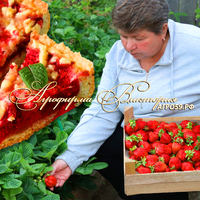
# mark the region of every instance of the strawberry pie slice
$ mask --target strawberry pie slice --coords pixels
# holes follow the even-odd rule
[[[85,101],[91,101],[91,96],[94,91],[94,71],[92,62],[84,58],[78,53],[74,53],[67,47],[63,43],[57,44],[46,35],[47,34],[39,35],[35,30],[31,34],[30,41],[26,49],[26,56],[22,64],[18,66],[16,63],[12,63],[0,86],[0,149],[7,147],[27,139],[35,132],[46,126],[60,115],[76,107]]]
[[[44,2],[40,0],[1,0],[0,5],[0,80],[7,71],[10,64],[14,60],[20,63],[24,56],[24,52],[21,50],[29,43],[30,33],[33,31],[37,31],[40,35],[48,32],[50,25],[50,15],[48,9],[48,5]]]

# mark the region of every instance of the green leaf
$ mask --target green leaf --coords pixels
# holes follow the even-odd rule
[[[45,152],[49,152],[52,148],[53,147],[57,145],[57,142],[54,140],[46,140],[42,142],[41,146],[43,151]]]
[[[34,133],[28,140],[29,144],[33,144],[31,145],[35,146],[37,142],[37,135]]]
[[[108,167],[108,164],[104,162],[98,162],[94,163],[91,163],[86,166],[89,167],[90,167],[94,169],[95,170],[100,170],[105,168]]]
[[[41,199],[42,200],[60,200],[60,196],[57,194],[51,194]]]
[[[53,171],[53,167],[51,165],[50,167],[46,167],[43,171],[43,173],[46,173],[50,171]]]
[[[30,65],[27,67],[22,68],[19,72],[21,78],[28,88],[37,90],[40,89],[45,86],[48,82],[48,75],[46,69],[43,64],[39,63],[35,63],[37,64]]]
[[[57,149],[56,153],[60,154],[59,155],[65,151],[66,151],[68,147],[67,143],[63,143],[60,145],[59,146]]]
[[[84,175],[88,175],[92,173],[93,172],[93,168],[91,167],[80,167],[82,166],[78,167],[75,171],[76,172]]]
[[[18,163],[18,161],[19,163],[22,157],[23,156],[19,153],[15,152],[10,152],[10,153],[6,155],[6,160],[10,162],[10,165],[14,165]]]
[[[7,165],[3,164],[0,164],[0,174],[4,174],[2,173],[6,172],[7,168],[8,169]]]
[[[11,180],[17,178],[21,177],[20,176],[19,174],[13,174],[15,173],[7,174],[3,173],[5,174],[0,174],[0,180],[2,181],[6,181]]]
[[[13,180],[6,181],[2,186],[3,188],[8,189],[12,189],[20,187],[22,183],[23,182],[17,179],[11,179]]]
[[[21,187],[17,187],[19,188],[9,189],[3,189],[2,194],[3,194],[5,198],[10,200],[13,199],[11,198],[16,199],[15,195],[20,194],[23,190],[23,188]]]
[[[53,154],[54,154],[58,147],[58,145],[56,145],[52,147],[48,153],[45,153],[47,154],[43,157],[46,158],[50,161]]]
[[[68,134],[72,132],[74,130],[75,126],[72,122],[68,121],[67,121],[65,122],[64,123],[64,128],[65,132],[69,133]]]
[[[56,141],[58,144],[59,145],[65,142],[66,142],[67,138],[68,138],[68,134],[66,132],[62,131],[61,131],[59,132],[58,132],[56,137]]]
[[[46,186],[44,182],[43,181],[39,181],[38,183],[38,187],[41,192],[45,195],[46,195]]]
[[[38,171],[38,173],[41,173],[45,168],[47,164],[46,163],[42,163],[40,164],[35,164],[30,166],[33,168],[33,169]]]
[[[39,172],[33,169],[23,157],[20,162],[22,166],[27,172],[28,175],[29,173],[29,176],[38,175],[39,173]]]
[[[63,37],[64,37],[65,33],[64,35],[64,30],[60,28],[57,28],[57,30],[56,28],[54,32],[58,34]]]
[[[33,151],[29,143],[25,141],[22,141],[20,144],[19,149],[19,151],[22,155],[24,159],[25,157],[25,159],[29,157],[32,157],[33,153]]]

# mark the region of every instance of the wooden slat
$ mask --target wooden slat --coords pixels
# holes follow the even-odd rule
[[[167,0],[170,8],[170,12],[171,11],[175,13],[178,13],[179,11],[179,4],[180,0]],[[173,21],[177,21],[175,17],[173,15],[169,15],[170,19],[175,20]]]
[[[179,12],[179,4],[180,0],[167,0],[168,3],[171,11],[174,12]]]
[[[181,0],[180,7],[180,12],[183,12],[188,14],[188,16],[180,16],[180,22],[185,23],[191,24],[195,25],[195,10],[197,7],[197,0]]]
[[[164,193],[175,192],[192,191],[198,191],[200,187],[200,182],[190,182],[189,184],[182,182],[184,183],[179,182],[181,183],[164,183],[154,184],[148,185],[150,184],[138,185],[125,185],[125,191],[126,195],[144,194],[151,193]]]
[[[167,172],[162,173],[158,173],[142,174],[127,175],[126,178],[126,184],[129,185],[143,185],[163,183],[177,183],[182,182],[180,183],[187,182],[188,184],[191,182],[197,182],[199,181],[200,171],[182,171],[178,172],[174,172],[166,173]]]

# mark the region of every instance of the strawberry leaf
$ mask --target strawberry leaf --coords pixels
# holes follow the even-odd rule
[[[37,64],[30,65],[27,67],[22,68],[19,72],[21,78],[28,88],[36,90],[40,89],[45,86],[48,82],[48,75],[46,69],[43,64],[39,63],[35,63]]]

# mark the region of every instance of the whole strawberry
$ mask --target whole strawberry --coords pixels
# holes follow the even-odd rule
[[[160,155],[165,154],[171,155],[172,151],[171,147],[167,146],[169,145],[163,144],[161,144],[161,143],[157,145],[155,149],[156,153],[156,154],[160,156]]]
[[[188,120],[183,120],[180,124],[183,129],[185,128],[192,129],[194,125],[194,123]]]
[[[182,137],[179,137],[175,138],[172,144],[172,150],[173,154],[176,154],[181,148],[182,150],[182,147],[184,143],[184,139]]]
[[[151,142],[152,143],[157,141],[158,139],[159,141],[159,135],[153,131],[150,131],[149,134],[149,142]]]
[[[155,163],[154,167],[154,171],[157,172],[165,172],[167,168],[167,165],[163,162],[159,161]]]
[[[167,154],[163,154],[159,156],[159,161],[161,161],[165,163],[166,164],[168,164],[171,157],[169,157],[171,156]]]
[[[127,148],[128,150],[134,146],[137,145],[137,144],[140,140],[139,139],[136,135],[132,135],[127,137],[126,136],[125,143],[126,150]]]
[[[170,122],[172,123],[166,124],[164,125],[164,129],[169,132],[170,132],[174,129],[178,128],[178,125],[174,122]]]
[[[138,149],[133,150],[132,155],[134,155],[136,160],[141,160],[142,157],[146,157],[148,155],[147,151],[143,148],[141,147],[136,148]]]
[[[45,178],[45,182],[46,186],[50,188],[55,186],[57,183],[57,179],[52,175],[50,175]]]
[[[181,168],[182,171],[191,171],[195,170],[192,163],[190,162],[183,162]]]
[[[197,125],[193,127],[192,130],[195,134],[200,134],[200,125]]]
[[[187,156],[185,150],[181,149],[181,151],[180,149],[176,155],[177,158],[182,161],[182,162],[186,160]]]
[[[151,120],[147,122],[147,127],[148,125],[149,130],[154,130],[158,127],[159,123],[159,122],[155,120]]]
[[[144,130],[139,130],[134,134],[143,141],[148,141],[148,137],[149,138],[147,134]]]
[[[157,162],[159,158],[158,156],[154,154],[155,155],[150,155],[146,156],[146,165],[145,166],[147,167],[155,165],[156,161]]]
[[[158,128],[159,127],[163,129],[164,129],[164,126],[169,123],[166,123],[168,122],[163,121],[159,122]]]
[[[138,147],[142,147],[143,148],[148,152],[152,151],[151,150],[151,145],[146,141],[142,141],[138,143]]]
[[[138,130],[138,126],[136,122],[136,120],[132,119],[130,119],[129,122],[125,127],[125,132],[129,135],[130,135]]]
[[[150,168],[142,166],[141,164],[140,166],[136,168],[136,171],[141,174],[151,173],[151,172]]]
[[[160,142],[164,144],[168,144],[172,142],[172,140],[171,136],[167,133],[163,132],[165,133],[161,133],[159,134],[160,140]]]
[[[181,164],[182,164],[180,159],[179,159],[176,157],[171,157],[170,161],[169,162],[169,167],[172,169],[179,170],[181,168]]]
[[[193,154],[193,155],[191,159],[193,162],[199,162],[200,160],[200,151],[195,149],[192,150]]]
[[[200,167],[200,162],[195,162],[194,165],[195,170],[197,167]]]
[[[187,144],[191,144],[196,141],[197,137],[195,133],[191,130],[189,131],[185,131],[183,135],[183,137],[185,140]]]
[[[141,119],[137,119],[136,122],[138,126],[138,130],[144,130],[142,129],[146,130],[147,128],[147,122],[146,122]]]
[[[178,128],[176,128],[174,129],[169,132],[168,132],[173,138],[177,137],[181,136],[179,137],[183,137],[183,132]]]

